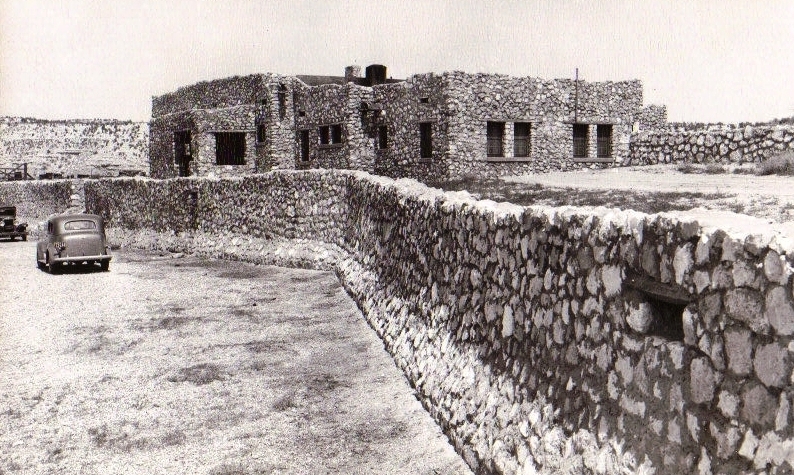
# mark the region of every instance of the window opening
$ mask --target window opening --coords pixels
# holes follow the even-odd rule
[[[342,129],[341,124],[335,124],[330,126],[331,138],[331,144],[342,144]]]
[[[319,134],[320,144],[322,145],[326,145],[330,143],[330,127],[328,126],[320,126],[319,129]]]
[[[278,101],[279,111],[279,115],[280,119],[284,119],[286,115],[286,96],[287,88],[284,83],[280,83],[277,95]]]
[[[310,153],[309,130],[301,130],[300,133],[300,158],[302,162],[308,162]]]
[[[426,104],[429,103],[429,97],[420,97],[420,103]]]
[[[573,124],[573,158],[583,158],[588,156],[588,133],[589,129],[588,124]]]
[[[378,149],[384,149],[388,148],[388,133],[387,126],[378,126]]]
[[[256,141],[259,143],[264,143],[266,140],[266,127],[265,123],[257,123],[256,134]]]
[[[516,122],[514,125],[514,157],[528,157],[530,154],[530,138],[531,130],[530,123],[522,122]]]
[[[602,158],[607,158],[612,157],[612,124],[599,124],[597,127],[597,157]]]
[[[503,150],[503,142],[505,127],[505,122],[488,122],[487,124],[487,156],[492,157],[501,157],[504,155]]]
[[[420,158],[432,158],[432,122],[419,122],[420,142]]]
[[[216,165],[245,165],[245,133],[241,132],[215,132],[216,146]]]

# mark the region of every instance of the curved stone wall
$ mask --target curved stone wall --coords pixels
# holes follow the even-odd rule
[[[356,172],[279,172],[231,179],[126,179],[93,181],[86,184],[87,209],[107,215],[111,227],[158,235],[161,245],[263,263],[270,242],[314,242],[334,248],[333,267],[429,410],[470,465],[480,473],[616,473],[620,470],[697,473],[786,473],[794,452],[794,428],[791,423],[794,314],[791,283],[793,242],[782,234],[730,232],[673,217],[605,209],[523,207],[473,200],[467,193],[445,193],[408,180],[394,180]]]

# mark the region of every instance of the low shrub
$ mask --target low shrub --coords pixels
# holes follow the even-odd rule
[[[771,175],[794,176],[794,151],[787,151],[763,161],[757,165],[755,173],[757,175]]]

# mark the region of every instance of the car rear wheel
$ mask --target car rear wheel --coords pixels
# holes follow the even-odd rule
[[[47,269],[50,274],[56,274],[60,271],[59,267],[60,267],[58,263],[54,262],[50,259],[49,253],[47,253],[46,256],[46,265]]]
[[[108,260],[101,260],[100,263],[101,270],[105,272],[109,271],[109,265],[110,261]]]

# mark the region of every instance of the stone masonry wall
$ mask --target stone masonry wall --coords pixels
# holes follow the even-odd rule
[[[427,407],[467,461],[479,473],[617,473],[622,470],[664,473],[788,473],[794,450],[792,363],[794,320],[791,277],[794,242],[782,235],[724,231],[668,216],[606,209],[524,207],[473,200],[467,193],[445,193],[408,180],[393,180],[357,172],[279,172],[233,179],[103,180],[86,183],[86,207],[109,218],[111,228],[154,229],[169,246],[260,262],[266,242],[278,239],[323,241],[343,252],[333,267]]]
[[[632,137],[630,157],[624,161],[624,165],[641,165],[665,163],[711,163],[734,164],[761,162],[785,151],[794,149],[794,125],[788,124],[757,126],[748,125],[743,127],[733,126],[695,130],[652,131],[636,134]]]
[[[667,110],[666,106],[654,105],[649,105],[641,108],[638,124],[638,131],[668,131],[671,127],[667,120]]]
[[[308,130],[310,143],[308,163],[297,163],[301,168],[342,168],[372,171],[374,154],[374,140],[367,123],[362,120],[361,104],[372,100],[372,89],[350,83],[343,85],[330,84],[312,87],[303,85],[296,88],[296,101],[295,106],[300,114],[295,118],[297,130]],[[333,124],[342,124],[342,142],[338,144],[320,144],[319,126],[329,126]]]
[[[193,156],[191,167],[192,174],[206,176],[236,176],[281,168],[295,168],[295,137],[293,95],[296,79],[272,74],[259,74],[242,77],[233,77],[195,84],[165,95],[153,98],[150,147],[151,177],[168,178],[178,175],[175,165],[174,131],[190,131]],[[245,165],[217,165],[215,151],[215,132],[239,132],[245,134]],[[256,127],[260,124],[265,127],[265,141],[257,141]]]
[[[28,230],[32,232],[38,223],[53,214],[60,213],[70,207],[70,196],[77,191],[72,180],[48,180],[44,181],[22,181],[0,182],[0,206],[17,206],[17,216],[20,222],[25,222],[29,224]]]
[[[572,140],[572,122],[589,124],[589,140],[588,157],[596,157],[596,124],[613,124],[613,155],[616,159],[628,155],[628,140],[633,124],[637,120],[642,102],[642,87],[639,81],[589,83],[585,81],[558,80],[545,80],[537,78],[520,78],[490,74],[470,74],[455,72],[444,74],[446,105],[449,114],[450,146],[449,174],[453,177],[469,174],[492,176],[497,175],[511,175],[578,168],[582,166],[573,159]],[[504,158],[486,156],[486,121],[505,122]],[[526,122],[530,124],[530,157],[514,157],[512,144],[513,122]]]
[[[0,122],[0,168],[10,168],[28,162],[28,173],[35,178],[48,173],[64,176],[93,175],[114,176],[121,173],[148,173],[149,167],[147,153],[149,138],[149,129],[146,123],[110,120],[71,120],[53,121],[14,117],[1,117]]]

